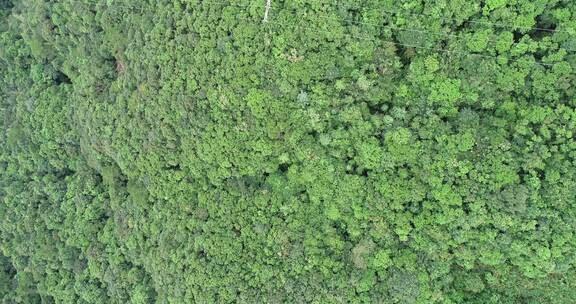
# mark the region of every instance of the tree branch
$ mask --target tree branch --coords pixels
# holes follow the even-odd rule
[[[271,5],[271,0],[266,0],[265,12],[264,15],[263,22],[268,22],[268,18],[269,12]]]

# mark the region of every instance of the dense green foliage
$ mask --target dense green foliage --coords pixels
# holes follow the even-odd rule
[[[460,303],[575,303],[576,299],[576,54],[576,0],[426,0],[272,1],[269,23],[263,23],[264,1],[168,0],[0,0],[0,296],[4,303]]]

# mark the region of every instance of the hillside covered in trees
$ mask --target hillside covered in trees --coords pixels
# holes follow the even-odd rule
[[[266,0],[0,0],[0,303],[477,303],[576,303],[576,0],[272,0],[264,23]]]

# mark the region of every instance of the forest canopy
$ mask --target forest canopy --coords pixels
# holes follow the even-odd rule
[[[575,303],[576,295],[576,91],[576,0],[345,0],[271,0],[265,22],[266,0],[0,0],[0,303],[16,303],[494,303]]]

